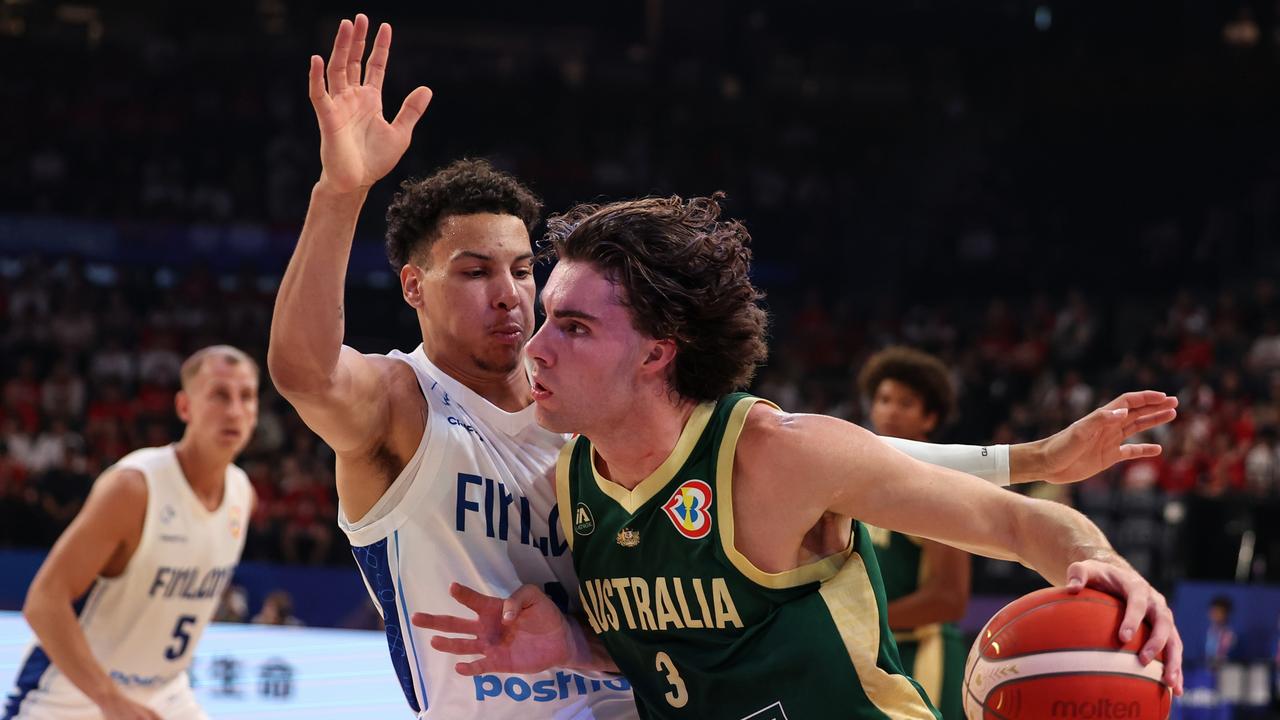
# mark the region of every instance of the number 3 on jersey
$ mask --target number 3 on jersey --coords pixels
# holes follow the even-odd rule
[[[658,671],[665,673],[666,680],[673,688],[663,696],[673,708],[683,708],[687,703],[689,698],[685,684],[669,655],[665,651],[661,651],[656,654],[655,664]]]
[[[165,649],[165,658],[171,661],[175,661],[181,658],[185,653],[188,648],[190,637],[188,626],[196,621],[196,617],[188,615],[183,615],[178,618],[173,632],[174,644]]]

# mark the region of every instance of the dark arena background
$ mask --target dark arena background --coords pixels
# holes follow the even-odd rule
[[[418,345],[419,331],[383,253],[384,212],[397,185],[461,157],[484,157],[530,184],[553,213],[587,200],[726,191],[726,214],[746,222],[771,323],[769,358],[751,389],[786,409],[871,422],[856,376],[869,355],[894,344],[933,352],[950,368],[958,402],[932,439],[967,444],[1017,443],[1047,436],[1121,392],[1149,387],[1179,397],[1179,418],[1145,437],[1163,446],[1162,456],[1119,466],[1074,486],[1024,484],[1015,490],[1073,505],[1095,521],[1130,562],[1170,599],[1186,649],[1187,692],[1174,706],[1178,718],[1280,718],[1280,5],[1265,0],[1186,2],[784,2],[341,3],[270,0],[199,3],[0,0],[0,611],[0,683],[16,678],[31,632],[17,611],[49,547],[76,514],[94,478],[127,452],[180,437],[172,405],[182,358],[211,343],[235,344],[263,364],[260,423],[240,460],[260,497],[235,581],[197,651],[191,679],[211,718],[409,717],[386,652],[381,623],[335,521],[334,456],[272,387],[264,365],[273,303],[320,171],[318,130],[307,96],[307,57],[328,55],[337,21],[361,11],[396,28],[384,99],[389,117],[415,85],[435,91],[406,156],[369,194],[347,272],[346,344],[368,353]],[[959,627],[970,637],[1005,603],[1046,583],[1021,565],[975,558],[971,598]],[[1225,597],[1231,642],[1210,621],[1210,605]]]

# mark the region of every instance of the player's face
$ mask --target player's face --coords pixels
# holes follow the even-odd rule
[[[203,362],[199,371],[186,388],[180,392],[177,403],[179,416],[188,426],[187,432],[203,445],[232,456],[238,455],[250,441],[258,416],[258,377],[250,366],[242,362],[234,363],[220,357],[210,357]]]
[[[533,329],[534,282],[529,234],[522,221],[514,216],[485,213],[445,217],[439,224],[440,237],[431,245],[427,267],[408,266],[400,272],[405,300],[418,309],[426,348],[431,356],[465,372],[509,374],[519,366],[522,350]]]
[[[885,436],[916,440],[924,440],[936,425],[937,419],[935,414],[926,411],[921,395],[905,384],[893,379],[884,379],[879,384],[873,397],[870,417],[876,433]]]
[[[654,342],[633,328],[629,311],[619,300],[616,287],[603,275],[586,263],[562,261],[553,270],[542,293],[542,300],[547,320],[526,348],[532,367],[535,416],[541,426],[557,432],[574,432],[588,435],[626,413],[637,390],[640,365]]]

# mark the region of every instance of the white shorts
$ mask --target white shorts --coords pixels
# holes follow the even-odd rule
[[[37,688],[23,698],[14,715],[3,717],[14,720],[102,720],[103,716],[97,706],[84,695],[73,688],[69,691],[53,693]],[[165,720],[208,720],[208,716],[198,706],[187,675],[183,673],[162,687],[144,694],[126,691],[127,696],[155,711]]]

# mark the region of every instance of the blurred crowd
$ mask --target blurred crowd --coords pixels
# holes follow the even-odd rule
[[[753,389],[790,410],[823,413],[864,422],[864,399],[858,397],[853,377],[867,355],[890,344],[908,344],[936,353],[954,369],[958,409],[937,434],[936,441],[1013,443],[1046,437],[1122,391],[1151,387],[1179,395],[1180,417],[1148,438],[1166,448],[1162,456],[1127,464],[1077,487],[1038,490],[1079,505],[1098,520],[1136,564],[1151,572],[1197,573],[1196,568],[1166,566],[1179,540],[1166,534],[1171,522],[1193,522],[1202,500],[1218,508],[1238,502],[1269,511],[1280,496],[1280,288],[1268,278],[1211,293],[1176,290],[1158,297],[1088,297],[1077,291],[1013,299],[912,302],[905,297],[873,306],[815,291],[798,299],[772,298],[772,356]],[[0,412],[0,545],[48,546],[74,515],[95,475],[134,448],[174,441],[182,432],[172,406],[181,361],[192,349],[228,341],[263,359],[273,298],[270,280],[247,273],[217,277],[198,267],[181,271],[85,265],[70,259],[50,263],[34,257],[8,264],[0,282],[0,370],[4,380]],[[337,533],[332,454],[301,422],[263,375],[259,427],[241,462],[260,496],[247,547],[247,558],[311,564],[346,562],[345,543]],[[378,336],[384,344],[416,345],[411,315],[389,288],[352,289],[347,323],[353,337]],[[1169,518],[1174,503],[1183,515]],[[1223,556],[1209,561],[1221,570]]]

